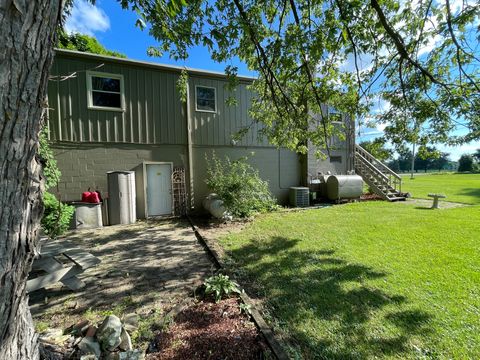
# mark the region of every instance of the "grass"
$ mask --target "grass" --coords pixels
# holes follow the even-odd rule
[[[409,358],[413,359],[464,358],[480,358],[480,249],[478,242],[480,210],[479,206],[456,208],[433,211],[402,203],[370,202],[350,204],[297,212],[280,212],[262,215],[240,232],[224,236],[220,241],[240,269],[247,274],[245,279],[267,302],[272,323],[289,339],[291,358],[324,359]]]
[[[416,198],[427,198],[428,193],[441,193],[447,195],[447,201],[457,202],[469,204],[480,204],[480,174],[466,174],[444,173],[439,174],[417,175],[412,181],[408,175],[402,175],[403,182],[402,187],[402,191],[409,192]]]

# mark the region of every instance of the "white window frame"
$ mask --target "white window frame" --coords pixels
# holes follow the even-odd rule
[[[200,112],[213,113],[217,113],[217,91],[216,87],[207,86],[201,85],[195,85],[195,111]],[[200,88],[198,87],[203,88],[212,89],[214,90],[215,100],[215,109],[213,112],[212,110],[198,109],[197,102],[197,88]]]
[[[96,110],[115,111],[125,111],[124,81],[123,75],[119,74],[115,74],[99,72],[87,71],[87,105],[88,109]],[[93,103],[93,91],[108,93],[119,94],[116,92],[105,91],[99,90],[93,90],[92,81],[92,77],[100,77],[107,78],[116,79],[120,80],[120,99],[121,107],[117,108],[113,107],[101,106],[95,106]]]

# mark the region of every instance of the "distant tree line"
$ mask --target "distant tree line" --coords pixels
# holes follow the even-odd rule
[[[458,163],[449,159],[450,154],[445,152],[440,151],[434,147],[422,147],[416,152],[414,162],[414,168],[415,172],[424,171],[422,172],[448,170],[462,172],[473,172],[480,171],[480,149],[477,149],[475,153],[471,154],[464,154],[459,158]],[[359,144],[361,146],[379,160],[383,162],[393,170],[397,172],[407,172],[411,171],[412,159],[412,150],[407,148],[401,148],[395,152],[386,146],[386,140],[381,138],[377,138],[371,141],[364,141]]]

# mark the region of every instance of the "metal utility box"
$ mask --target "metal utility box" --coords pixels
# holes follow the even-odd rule
[[[310,191],[308,187],[290,187],[290,205],[294,207],[308,207],[309,205],[309,193]]]
[[[80,229],[97,228],[103,226],[102,215],[102,207],[101,203],[72,202],[71,205],[75,207],[75,211],[71,221],[70,229]]]
[[[362,195],[363,191],[363,181],[361,177],[357,175],[330,175],[327,180],[327,196],[329,200],[350,199],[358,198]]]
[[[108,191],[108,216],[110,225],[121,224],[131,224],[136,222],[136,200],[135,177],[135,171],[112,171],[107,173]]]

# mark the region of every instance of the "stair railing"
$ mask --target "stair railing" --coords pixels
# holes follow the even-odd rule
[[[388,178],[388,182],[391,187],[397,191],[401,193],[402,182],[402,178],[396,173],[383,163],[377,159],[367,151],[359,145],[355,144],[356,153],[373,165],[374,168],[384,174]]]
[[[388,200],[389,184],[389,179],[382,173],[372,164],[366,159],[361,155],[358,152],[355,157],[356,162],[355,167],[356,171],[361,175],[363,179],[371,188],[378,195],[387,200]]]

